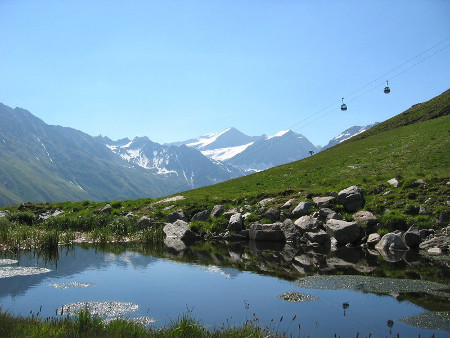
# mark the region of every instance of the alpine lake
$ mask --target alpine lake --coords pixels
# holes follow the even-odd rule
[[[57,252],[47,253],[38,251],[0,252],[0,305],[3,310],[15,315],[45,318],[51,317],[72,316],[85,308],[107,321],[118,317],[125,318],[155,327],[161,327],[187,314],[198,320],[209,329],[253,323],[268,328],[271,332],[296,337],[357,337],[393,337],[397,335],[404,337],[448,337],[450,333],[450,271],[448,258],[437,259],[416,251],[400,252],[392,257],[383,257],[378,252],[359,248],[340,248],[336,250],[325,250],[321,248],[295,248],[285,245],[256,243],[199,242],[190,246],[147,245],[135,243],[115,243],[103,245],[81,244],[59,247]]]

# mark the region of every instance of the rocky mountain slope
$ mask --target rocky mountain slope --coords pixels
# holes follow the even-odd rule
[[[185,146],[175,147],[160,146],[145,138],[137,138],[124,144],[125,140],[114,142],[106,138],[90,136],[80,131],[65,127],[48,125],[25,109],[13,108],[0,104],[0,185],[0,205],[14,204],[28,201],[35,202],[70,200],[112,200],[162,196],[172,193],[219,182],[242,175],[242,172],[221,163],[209,159],[196,150]]]

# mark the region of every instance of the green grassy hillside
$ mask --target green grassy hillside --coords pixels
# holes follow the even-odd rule
[[[384,229],[401,228],[414,224],[423,227],[441,227],[447,225],[450,210],[447,199],[450,194],[450,106],[450,90],[427,102],[416,105],[405,112],[380,124],[368,131],[336,146],[302,160],[277,167],[255,174],[211,186],[179,193],[186,198],[175,202],[154,204],[152,199],[117,202],[111,203],[113,215],[124,215],[131,210],[136,216],[146,215],[162,222],[166,222],[166,215],[181,207],[189,219],[197,212],[207,209],[211,210],[214,205],[221,204],[228,208],[251,206],[251,212],[256,214],[254,219],[259,219],[257,202],[267,197],[273,197],[270,207],[279,207],[289,199],[294,198],[296,202],[309,200],[313,197],[337,192],[352,185],[358,185],[363,190],[366,203],[364,209],[373,212],[380,220]],[[63,203],[31,205],[20,210],[33,211],[37,214],[47,209],[61,208],[67,217],[76,220],[70,227],[76,229],[77,217],[89,215],[104,204],[83,202],[73,203]],[[210,227],[211,233],[223,230],[224,224],[216,223],[201,226]],[[391,186],[387,181],[395,177],[400,182],[397,187]],[[426,208],[426,212],[418,214],[421,206]],[[346,218],[351,218],[342,208],[341,211]],[[7,208],[14,211],[17,207]],[[394,218],[395,222],[391,222],[390,217]]]

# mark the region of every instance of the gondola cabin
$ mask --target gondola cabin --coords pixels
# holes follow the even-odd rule
[[[389,94],[390,92],[390,87],[388,85],[388,81],[386,81],[386,87],[384,88],[384,92],[385,94]]]
[[[343,98],[342,97],[341,111],[346,111],[347,109],[347,105],[343,102]]]

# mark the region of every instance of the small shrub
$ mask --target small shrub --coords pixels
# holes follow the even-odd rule
[[[36,217],[34,213],[29,211],[26,211],[22,212],[18,212],[8,213],[6,217],[7,217],[8,220],[12,222],[16,222],[20,224],[25,224],[30,226],[34,223],[36,222]]]
[[[419,213],[420,207],[416,205],[412,205],[408,204],[405,209],[405,213],[409,215],[418,215]]]
[[[394,210],[384,214],[381,218],[381,223],[384,228],[390,231],[399,230],[407,230],[407,221],[405,216],[400,212],[396,210]]]
[[[118,201],[114,202],[111,204],[111,207],[115,209],[119,209],[122,208],[122,202]]]

